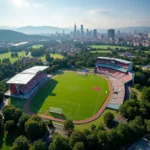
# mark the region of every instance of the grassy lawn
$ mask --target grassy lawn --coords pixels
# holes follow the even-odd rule
[[[137,95],[138,100],[141,100],[142,92],[135,88],[131,88],[131,91],[135,92]]]
[[[111,51],[105,50],[98,50],[94,51],[91,51],[91,53],[111,53]]]
[[[150,54],[150,51],[143,51],[146,53]]]
[[[103,49],[107,49],[108,47],[112,49],[118,48],[121,49],[121,48],[125,49],[129,49],[129,47],[120,46],[116,46],[106,45],[93,45],[90,47],[95,48],[100,49],[98,48]]]
[[[88,118],[92,116],[97,112],[104,102],[108,94],[108,85],[107,80],[102,77],[91,74],[90,74],[86,76],[80,75],[74,72],[64,72],[56,77],[56,78],[50,80],[47,84],[43,86],[30,102],[29,107],[30,111],[36,113],[55,116],[56,117],[60,117],[65,119],[78,120],[84,119]],[[62,108],[63,114],[63,116],[57,116],[54,114],[50,114],[49,111],[49,107],[50,107]],[[98,91],[93,90],[94,86],[98,87],[101,89]]]
[[[34,49],[38,49],[44,46],[42,45],[33,45],[32,48]]]
[[[118,114],[117,111],[109,109],[105,109],[101,116],[96,120],[92,122],[85,124],[79,125],[75,125],[75,129],[78,130],[89,129],[91,126],[93,124],[97,126],[101,123],[102,124],[104,124],[103,117],[105,113],[109,112],[113,113],[116,118]]]
[[[63,55],[59,54],[52,54],[51,52],[50,56],[55,59],[63,59],[65,57]],[[43,57],[38,57],[43,61],[45,61],[45,56],[41,56]]]
[[[20,57],[24,57],[25,56],[25,52],[23,50],[22,52],[18,52],[18,57],[14,58],[11,57],[11,52],[2,54],[0,54],[0,60],[1,60],[5,58],[9,58],[11,62],[13,62],[17,61]]]

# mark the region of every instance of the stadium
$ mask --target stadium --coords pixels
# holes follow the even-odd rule
[[[48,77],[44,71],[45,70],[49,67],[46,66],[37,66],[30,68],[18,74],[12,78],[8,81],[7,82],[8,86],[9,84],[9,92],[8,90],[5,94],[5,96],[16,97],[14,98],[28,99],[33,95],[35,91],[37,91],[43,84],[47,82],[49,78]]]
[[[119,109],[119,107],[122,103],[123,105],[125,94],[125,85],[128,83],[133,85],[134,83],[134,74],[133,69],[132,71],[133,66],[132,62],[120,59],[105,57],[99,57],[98,56],[95,70],[95,74],[96,73],[104,74],[107,78],[108,77],[111,82],[113,89],[113,94],[111,99],[108,105],[106,106],[109,108],[115,109]]]
[[[23,99],[24,103],[24,111],[30,115],[37,114],[43,118],[57,121],[62,122],[66,119],[74,120],[74,124],[82,124],[90,122],[98,118],[103,112],[107,108],[118,110],[120,105],[123,104],[125,96],[125,84],[134,84],[134,73],[132,70],[132,63],[128,61],[120,59],[105,57],[98,57],[97,59],[96,66],[93,73],[83,69],[82,70],[72,71],[64,70],[60,71],[54,76],[49,76],[45,73],[48,66],[36,66],[28,69],[18,74],[8,81],[6,82],[9,86],[9,91],[5,95],[10,97]],[[20,99],[17,99],[19,104]]]

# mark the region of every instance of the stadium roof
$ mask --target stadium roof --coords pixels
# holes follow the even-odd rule
[[[109,64],[110,65],[106,64],[97,64],[97,66],[99,66],[113,69],[123,72],[127,72],[127,69],[117,66],[113,66]]]
[[[97,58],[109,60],[116,61],[128,64],[131,64],[132,62],[126,60],[114,58],[108,57],[99,57]]]
[[[20,73],[23,74],[36,74],[41,71],[43,71],[49,67],[47,66],[36,66],[25,70],[22,72]]]
[[[24,85],[31,81],[36,75],[37,73],[43,71],[49,67],[47,66],[37,66],[30,68],[16,75],[8,81],[5,83],[10,84],[17,84]]]

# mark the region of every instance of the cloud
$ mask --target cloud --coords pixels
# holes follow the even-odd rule
[[[110,12],[106,9],[92,9],[94,10],[89,10],[88,13],[91,14],[97,14]]]

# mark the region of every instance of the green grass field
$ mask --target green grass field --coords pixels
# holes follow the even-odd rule
[[[129,49],[129,47],[120,46],[116,46],[106,45],[93,45],[90,47],[100,49],[105,49],[109,48],[114,49],[116,48],[121,49],[121,48],[125,49]]]
[[[62,109],[64,117],[60,117],[63,118],[74,120],[78,120],[85,119],[92,116],[93,115],[97,112],[104,102],[108,94],[108,85],[107,80],[102,77],[91,74],[90,74],[86,76],[80,75],[74,72],[64,72],[64,73],[51,80],[39,90],[39,92],[33,98],[30,102],[29,107],[30,111],[36,113],[48,115],[54,115],[56,118],[55,114],[50,114],[49,111],[49,107],[63,108]],[[101,89],[98,91],[93,90],[94,86],[98,87]]]
[[[34,49],[38,49],[44,46],[42,45],[33,45],[32,48]]]
[[[16,61],[21,57],[24,57],[25,56],[25,52],[23,50],[22,52],[18,52],[18,57],[14,58],[11,57],[11,52],[2,54],[0,54],[0,60],[4,59],[5,58],[9,58],[12,63]]]
[[[92,53],[111,53],[111,51],[107,50],[98,50],[94,51],[89,51]]]
[[[51,52],[50,56],[55,59],[63,59],[65,57],[63,55],[59,54],[52,54]],[[38,57],[43,61],[45,61],[45,56],[41,56],[43,57]]]
[[[113,113],[116,118],[118,114],[117,111],[109,109],[105,109],[101,116],[97,119],[96,120],[86,124],[79,125],[75,125],[75,129],[78,130],[89,129],[91,126],[93,124],[97,126],[101,124],[105,124],[104,123],[103,117],[105,113],[109,112]]]

